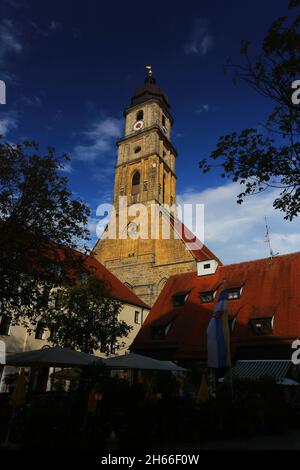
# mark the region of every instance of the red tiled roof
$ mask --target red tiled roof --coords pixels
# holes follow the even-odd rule
[[[86,256],[86,261],[88,269],[89,267],[95,270],[95,275],[101,279],[108,282],[110,287],[110,292],[111,296],[126,303],[150,309],[150,307],[146,304],[131,290],[124,284],[115,276],[102,264],[94,258],[90,256]]]
[[[195,273],[187,273],[173,276],[169,279],[134,341],[132,350],[146,353],[150,351],[169,358],[206,360],[207,354],[206,329],[225,279],[228,287],[243,287],[240,299],[228,301],[229,318],[236,320],[232,335],[232,352],[238,347],[246,344],[255,345],[265,345],[280,341],[289,343],[295,338],[300,336],[300,252],[276,257],[272,260],[268,259],[263,259],[218,267],[215,275],[199,276]],[[273,334],[268,336],[255,335],[249,326],[249,320],[253,319],[274,316]],[[172,323],[165,339],[159,340],[152,339],[152,327],[165,325]],[[184,306],[178,307],[173,306],[172,297],[175,293],[191,289],[188,299]],[[203,304],[199,298],[199,293],[211,291],[215,289],[219,289],[213,303]]]
[[[65,257],[67,258],[68,256],[76,258],[76,257],[83,258],[83,266],[87,271],[91,271],[92,274],[98,277],[102,280],[108,282],[109,291],[110,295],[114,298],[126,303],[138,306],[149,309],[151,308],[146,304],[131,290],[109,271],[106,267],[93,257],[84,254],[76,250],[64,247],[58,247],[54,246],[51,256],[60,258]]]
[[[171,226],[180,237],[186,245],[193,255],[197,261],[204,261],[213,259],[217,260],[221,264],[222,264],[218,257],[205,246],[178,218],[174,218],[168,214]]]

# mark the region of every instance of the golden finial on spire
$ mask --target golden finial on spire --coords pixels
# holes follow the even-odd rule
[[[148,70],[148,75],[150,78],[153,74],[152,66],[150,65],[146,65],[146,69]]]

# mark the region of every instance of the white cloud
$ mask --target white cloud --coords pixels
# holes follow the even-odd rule
[[[17,128],[18,124],[18,122],[17,118],[15,114],[7,114],[7,115],[1,118],[0,119],[0,135],[5,136],[12,130]]]
[[[208,112],[210,110],[210,106],[207,104],[201,104],[197,110],[194,112],[199,113]]]
[[[214,36],[210,33],[207,19],[203,18],[198,18],[194,21],[189,40],[184,46],[184,50],[187,55],[201,55],[202,57],[206,56],[208,52],[212,49],[215,43]]]
[[[75,146],[73,154],[75,159],[86,161],[94,161],[106,154],[113,149],[116,138],[120,137],[123,121],[119,119],[109,117],[98,120],[92,123],[90,130],[80,133],[88,143],[83,144],[79,144]]]
[[[241,188],[239,184],[231,183],[226,185],[207,189],[201,192],[188,191],[178,196],[178,203],[194,203],[205,204],[205,238],[204,242],[225,263],[237,262],[259,258],[268,257],[269,249],[265,239],[265,216],[267,216],[270,232],[271,245],[274,252],[282,254],[300,250],[300,219],[292,222],[285,221],[283,213],[274,209],[272,203],[278,194],[277,190],[271,190],[262,194],[248,197],[242,205],[236,204],[236,195],[240,192]],[[192,229],[191,220],[184,220],[187,226]]]
[[[63,168],[60,169],[60,171],[67,174],[71,174],[74,170],[71,164],[72,163],[67,162],[63,164]]]
[[[6,56],[12,53],[18,54],[22,52],[23,47],[18,36],[19,36],[14,24],[10,19],[4,18],[0,24],[0,63],[4,63],[3,62]]]

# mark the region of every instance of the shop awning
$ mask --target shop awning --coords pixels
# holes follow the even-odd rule
[[[288,370],[291,365],[291,361],[287,360],[238,360],[231,371],[233,375],[236,379],[245,380],[258,380],[264,378],[284,379]]]

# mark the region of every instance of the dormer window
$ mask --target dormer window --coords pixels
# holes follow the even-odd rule
[[[216,291],[209,291],[205,292],[200,292],[199,297],[200,297],[201,303],[212,303],[214,300]]]
[[[227,289],[227,299],[230,300],[236,300],[240,298],[241,294],[241,287],[237,287],[239,288],[235,288]]]
[[[211,260],[201,261],[197,262],[197,272],[198,276],[204,276],[208,275],[215,274],[216,271],[218,266],[218,261],[213,259]]]
[[[62,266],[58,263],[54,262],[50,262],[45,271],[51,276],[58,279],[62,277],[63,272],[62,271]]]
[[[136,121],[138,121],[143,120],[143,116],[144,116],[143,110],[139,110],[136,115]]]
[[[258,318],[249,320],[249,325],[255,335],[271,335],[273,332],[273,317],[267,317],[263,318]]]
[[[234,330],[234,329],[236,322],[236,316],[229,318],[228,322],[229,324],[229,330],[231,334]]]
[[[161,340],[165,339],[171,327],[171,323],[168,323],[168,325],[153,327],[152,328],[152,339],[157,340]]]
[[[172,296],[173,304],[174,307],[184,306],[188,298],[190,291],[190,290],[188,291],[180,292],[175,294]]]

